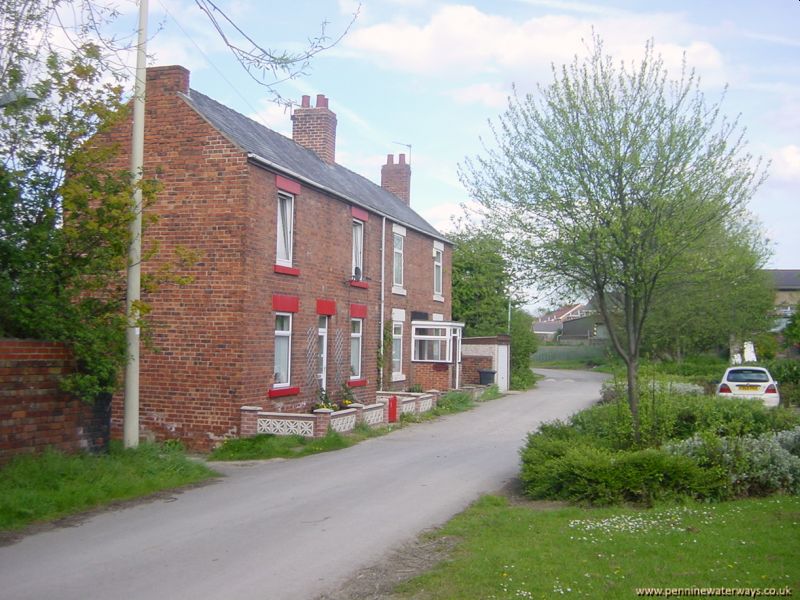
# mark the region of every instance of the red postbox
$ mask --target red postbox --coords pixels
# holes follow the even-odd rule
[[[396,395],[392,395],[389,399],[388,404],[388,421],[391,423],[397,422],[397,407],[398,399]]]

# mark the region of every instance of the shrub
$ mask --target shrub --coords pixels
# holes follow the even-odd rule
[[[800,385],[800,360],[785,359],[766,362],[766,366],[775,380],[782,384],[793,384]]]
[[[701,498],[720,497],[725,489],[725,480],[720,471],[702,469],[691,457],[667,453],[657,449],[618,452],[584,443],[576,443],[563,439],[549,439],[545,442],[536,444],[536,450],[523,458],[523,488],[529,497],[567,500],[595,505],[606,505],[624,502],[633,502],[651,505],[654,501],[687,496]],[[537,464],[527,460],[535,457],[543,461]]]
[[[665,451],[671,454],[692,458],[701,467],[723,471],[730,481],[730,494],[735,497],[762,496],[777,492],[800,493],[800,456],[795,455],[787,447],[797,450],[800,446],[800,427],[780,434],[768,433],[757,436],[719,437],[708,434],[703,436],[699,435],[686,440],[665,446]]]

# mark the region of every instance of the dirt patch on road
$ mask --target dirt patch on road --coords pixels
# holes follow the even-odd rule
[[[422,534],[415,540],[393,551],[374,564],[359,571],[337,589],[320,596],[314,600],[391,600],[399,597],[393,592],[397,585],[425,573],[452,556],[460,541],[458,537],[438,535],[434,530]],[[529,500],[523,494],[520,480],[515,479],[493,494],[506,497],[512,506],[521,506],[540,511],[559,509],[570,505],[564,502]]]

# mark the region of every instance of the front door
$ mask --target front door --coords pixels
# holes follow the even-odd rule
[[[317,354],[318,358],[317,367],[317,377],[320,390],[325,391],[327,383],[326,373],[327,371],[327,354],[328,316],[319,316],[318,331]]]

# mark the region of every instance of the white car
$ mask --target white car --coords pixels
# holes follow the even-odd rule
[[[780,399],[777,383],[766,368],[753,366],[735,366],[727,369],[717,389],[717,395],[724,397],[760,400],[767,406],[774,407],[779,405]]]

